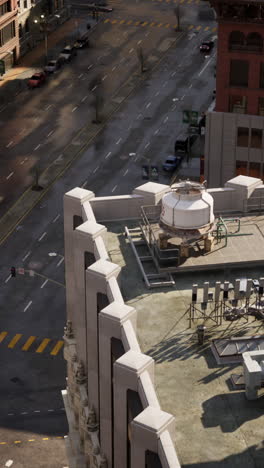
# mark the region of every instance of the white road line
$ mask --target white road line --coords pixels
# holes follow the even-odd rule
[[[10,177],[13,177],[11,176],[15,173],[13,172],[11,172],[6,178],[7,181]]]
[[[159,129],[156,129],[154,133],[155,136],[159,131]]]
[[[24,161],[20,162],[20,165],[23,165],[25,161],[23,160]]]
[[[13,460],[10,459],[5,463],[5,467],[10,468],[13,464]]]
[[[158,96],[160,94],[159,90],[155,95],[156,96]]]
[[[25,313],[27,309],[31,306],[32,302],[33,301],[29,301],[29,302],[25,308],[24,311]]]
[[[40,287],[41,289],[45,286],[48,281],[48,279],[46,279],[42,285]]]
[[[132,53],[134,49],[132,47],[129,52],[130,53]]]
[[[98,166],[94,169],[93,173],[97,173],[96,172],[99,168],[101,166]]]
[[[34,410],[34,413],[40,413],[40,410]]]
[[[116,141],[116,145],[117,145],[121,142],[122,138],[121,137]]]
[[[115,185],[115,186],[112,190],[111,192],[113,193],[116,189],[117,187],[117,185]]]
[[[97,87],[97,85],[95,85],[92,89],[91,91],[94,91]]]
[[[172,77],[175,76],[176,72],[174,71],[171,75]]]
[[[6,149],[7,148],[13,144],[13,141],[11,141],[6,145]]]
[[[83,73],[82,73],[77,77],[80,78],[83,76]]]
[[[184,94],[181,99],[182,101],[185,97],[185,96]]]
[[[2,107],[0,111],[1,112],[6,109],[8,105],[7,105],[3,107]]]
[[[25,261],[31,253],[31,251],[29,251],[22,259],[22,261]]]
[[[77,106],[72,109],[72,113],[75,112],[76,108],[77,109]]]
[[[115,65],[112,69],[113,72],[116,68],[116,67]]]
[[[48,412],[54,412],[54,409],[48,409]]]
[[[192,84],[190,84],[189,87],[189,89],[192,88]]]
[[[55,130],[53,130],[49,132],[47,136],[48,137],[50,137],[54,131]]]
[[[112,153],[111,150],[105,157],[106,160]]]
[[[198,74],[199,77],[204,71],[207,67],[212,59],[211,57],[206,64]]]
[[[58,214],[53,220],[52,222],[55,223],[58,219],[60,216],[60,214]]]
[[[22,412],[19,414],[23,415],[28,414],[28,412]]]
[[[5,283],[6,283],[10,280],[11,276],[11,274],[6,278]]]
[[[166,81],[165,83],[164,81],[163,87],[165,87],[167,85],[168,81]]]
[[[149,102],[146,106],[147,109],[151,104],[151,102]]]
[[[87,99],[88,96],[87,95],[80,101],[83,102]]]
[[[167,115],[163,121],[165,124],[168,120],[168,117]]]
[[[123,175],[125,176],[128,172],[128,170],[127,168]]]
[[[94,65],[92,64],[88,66],[88,70]]]
[[[41,145],[39,143],[34,149],[34,151],[38,150]]]
[[[45,110],[48,110],[51,106],[51,104],[47,106]]]
[[[64,257],[62,257],[59,261],[56,266],[59,267],[64,260]]]
[[[82,185],[81,187],[83,188],[87,185],[88,181],[86,180]]]
[[[103,82],[107,77],[107,75],[105,75],[102,79]]]
[[[15,414],[13,413],[8,413],[8,416],[13,416]]]
[[[150,142],[148,142],[145,146],[146,149],[150,144]]]
[[[139,120],[142,116],[142,114],[140,114],[137,116],[137,120]]]
[[[143,41],[141,40],[140,40],[136,43],[139,44]]]
[[[44,232],[38,240],[40,241],[46,236],[47,232]]]
[[[149,34],[149,33],[148,31],[145,35],[146,38]]]
[[[72,84],[71,84],[67,87],[70,88],[74,85]]]
[[[97,60],[98,62],[103,56],[102,55],[98,57]]]

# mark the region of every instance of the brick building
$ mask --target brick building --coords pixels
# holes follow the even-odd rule
[[[236,175],[243,174],[264,179],[264,147],[263,143],[264,115],[264,70],[263,47],[264,33],[263,29],[264,19],[264,2],[260,0],[256,1],[232,0],[210,0],[216,12],[218,24],[218,40],[216,84],[216,105],[214,111],[207,114],[207,120],[205,150],[205,176],[210,186],[223,185],[227,180]]]
[[[16,60],[19,54],[19,42],[17,20],[17,14],[18,10],[17,5],[17,0],[0,0],[0,60],[4,61],[6,70],[12,67]]]

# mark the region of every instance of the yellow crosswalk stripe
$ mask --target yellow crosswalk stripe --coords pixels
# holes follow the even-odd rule
[[[214,27],[212,30],[212,32],[216,32],[217,31],[217,27]]]
[[[14,348],[14,347],[20,339],[22,336],[22,334],[16,334],[12,340],[10,342],[8,346],[8,348]]]
[[[209,27],[205,27],[204,30],[205,31],[209,30]]]
[[[64,341],[61,340],[60,339],[52,350],[50,354],[53,355],[57,355],[61,348],[63,347]]]
[[[160,23],[156,26],[159,27],[160,27],[164,24],[162,23]]]
[[[22,349],[23,351],[27,351],[35,340],[36,340],[36,336],[30,336],[26,342],[23,346]]]
[[[149,23],[147,22],[145,22],[141,24],[141,26],[145,26]]]
[[[111,22],[109,21],[111,20],[107,19],[103,21],[105,22],[103,23],[106,23]]]
[[[38,353],[42,353],[48,344],[51,340],[47,338],[45,338],[37,349],[36,352]]]
[[[170,26],[169,22],[168,24],[167,24],[163,27],[168,28],[170,27]]]
[[[185,0],[180,0],[179,4],[180,2],[181,4],[184,3]]]
[[[194,28],[193,27],[195,26],[191,25],[187,28],[190,30]]]
[[[133,24],[136,26],[140,24],[140,23],[141,22],[137,21]]]
[[[125,23],[125,20],[121,20],[119,24],[121,24]]]
[[[130,20],[126,22],[126,25],[130,25],[132,22],[132,20]]]
[[[117,23],[117,20],[111,20],[112,25],[113,24]]]
[[[151,25],[149,26],[153,26],[157,23],[153,22],[149,24]]]
[[[198,32],[201,28],[201,26],[197,26],[196,29]]]
[[[0,344],[2,342],[7,335],[9,333],[5,332],[1,332],[0,335]]]

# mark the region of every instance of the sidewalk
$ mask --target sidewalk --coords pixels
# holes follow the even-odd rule
[[[43,67],[44,61],[45,44],[43,39],[35,48],[20,59],[18,65],[9,70],[0,81],[0,109],[7,104],[8,101],[12,100],[13,96],[16,95],[25,88],[25,80],[29,77],[38,69]],[[58,53],[60,49],[68,42],[73,41],[79,34],[81,35],[87,32],[86,25],[88,21],[92,27],[96,24],[91,18],[87,17],[86,19],[74,18],[69,19],[54,31],[48,35],[49,56],[52,56],[52,51],[56,55],[56,48]]]

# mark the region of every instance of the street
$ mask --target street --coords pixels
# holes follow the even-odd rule
[[[182,4],[182,32],[175,32],[174,3],[143,1],[136,2],[116,0],[113,4],[114,11],[102,19],[92,32],[93,48],[79,51],[77,57],[49,80],[43,88],[36,90],[24,90],[0,113],[1,125],[1,196],[0,213],[2,217],[19,200],[26,189],[25,199],[31,195],[30,185],[34,182],[34,167],[39,166],[41,175],[48,167],[55,168],[61,166],[61,176],[52,179],[45,185],[47,175],[39,177],[43,190],[32,206],[28,204],[24,214],[19,212],[16,225],[3,239],[2,233],[0,280],[1,325],[0,330],[1,358],[1,397],[0,407],[1,421],[0,460],[3,467],[8,460],[14,460],[13,467],[67,467],[67,461],[63,439],[67,432],[67,424],[60,392],[65,386],[66,372],[61,344],[65,317],[63,222],[63,193],[79,185],[95,192],[96,196],[129,194],[134,187],[142,184],[142,165],[151,162],[159,167],[169,154],[173,154],[175,139],[187,125],[182,122],[182,111],[186,109],[205,111],[211,103],[214,86],[215,48],[207,58],[198,51],[201,41],[217,34],[207,3]],[[102,119],[111,115],[101,126],[91,122],[95,118],[94,93],[90,88],[100,74],[100,91],[103,97]],[[88,19],[82,9],[74,6],[74,14],[78,20],[78,27],[84,29]],[[143,50],[147,71],[141,75],[137,51],[140,46]],[[67,146],[76,157],[64,170]],[[25,270],[14,278],[9,275],[11,266]],[[168,184],[171,178],[160,170],[159,182]],[[125,96],[123,92],[128,81],[133,84]],[[88,142],[88,125],[94,129]]]

